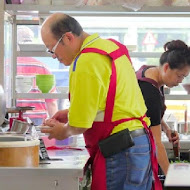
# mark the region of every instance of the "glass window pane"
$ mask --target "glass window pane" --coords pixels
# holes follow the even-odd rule
[[[153,57],[153,53],[157,52],[161,54],[164,50],[162,49],[164,44],[169,41],[178,39],[182,40],[188,44],[190,44],[190,31],[189,18],[185,17],[108,17],[80,16],[74,17],[79,21],[86,32],[90,34],[97,32],[101,37],[106,38],[113,38],[130,47],[134,46],[133,50],[134,51],[130,53],[135,70],[141,67],[140,66],[145,64],[150,65],[159,65],[159,55]],[[55,74],[57,86],[68,86],[68,67],[66,67],[50,57],[36,57],[34,52],[34,59],[46,65],[53,74]],[[32,38],[25,38],[24,42],[17,42],[22,43],[43,44],[40,32],[41,25],[25,25],[24,27],[28,27],[33,33]],[[172,92],[184,91],[184,87],[175,87],[177,88],[172,88]],[[39,20],[36,18],[30,16],[26,18],[29,20]],[[183,81],[186,83],[190,82],[189,76]],[[136,53],[141,53],[141,54],[133,56],[133,52]],[[19,24],[18,29],[24,26]],[[19,34],[18,37],[19,40]]]

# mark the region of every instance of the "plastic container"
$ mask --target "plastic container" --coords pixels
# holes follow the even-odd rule
[[[56,145],[61,146],[69,146],[76,147],[77,145],[77,136],[72,136],[68,138],[63,140],[56,140],[55,143]]]
[[[25,140],[25,136],[15,136],[14,134],[8,135],[9,134],[1,136],[0,137],[0,167],[38,167],[39,165],[39,147],[40,141],[36,139],[34,140]]]

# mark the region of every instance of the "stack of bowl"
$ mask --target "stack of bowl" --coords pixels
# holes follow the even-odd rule
[[[55,76],[51,74],[45,74],[41,75],[36,75],[36,85],[37,85],[39,90],[43,93],[47,93],[51,91],[51,90],[55,85]]]
[[[17,75],[16,78],[16,89],[17,93],[26,93],[30,91],[33,85],[34,80],[35,76],[31,76]]]

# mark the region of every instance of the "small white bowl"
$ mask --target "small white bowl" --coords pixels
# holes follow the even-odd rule
[[[19,93],[25,93],[29,92],[32,87],[34,83],[34,80],[35,76],[27,76],[19,75],[17,76],[16,77],[16,91]]]

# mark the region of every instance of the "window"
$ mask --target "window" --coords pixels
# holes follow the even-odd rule
[[[167,42],[173,40],[178,39],[182,40],[188,44],[190,44],[190,31],[189,18],[185,17],[129,17],[93,17],[79,16],[75,18],[81,23],[81,24],[85,31],[90,34],[97,32],[101,37],[106,38],[113,38],[123,43],[129,47],[133,47],[133,51],[129,51],[131,56],[135,70],[137,70],[140,66],[144,64],[153,65],[158,65],[160,56],[163,51],[163,45]],[[68,86],[68,67],[66,67],[50,57],[36,57],[34,53],[35,59],[45,64],[49,68],[51,72],[55,74],[58,87],[59,86]],[[27,25],[33,32],[33,36],[32,43],[38,43],[42,44],[42,41],[40,37],[40,26],[34,25]],[[183,88],[177,87],[172,89],[172,91],[183,91]],[[183,82],[190,82],[188,76]]]

